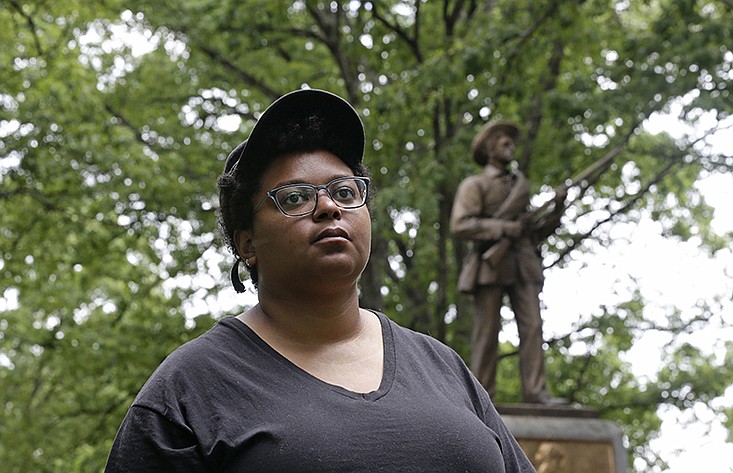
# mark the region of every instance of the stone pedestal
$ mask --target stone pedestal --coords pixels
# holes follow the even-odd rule
[[[565,406],[561,407],[549,407],[541,405],[507,404],[496,406],[502,418],[521,446],[539,473],[627,473],[627,452],[623,445],[623,435],[621,429],[611,422],[598,418],[598,412],[592,409]]]

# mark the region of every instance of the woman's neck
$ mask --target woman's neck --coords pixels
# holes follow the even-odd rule
[[[287,299],[270,297],[261,291],[258,305],[243,314],[240,318],[256,332],[262,332],[278,338],[304,344],[318,344],[337,343],[355,337],[362,330],[363,318],[358,301],[358,293],[339,296],[332,295],[328,297],[308,298]]]

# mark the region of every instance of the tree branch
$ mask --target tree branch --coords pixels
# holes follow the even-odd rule
[[[596,222],[591,229],[574,237],[571,244],[568,245],[548,267],[553,267],[568,256],[580,243],[588,238],[599,228],[603,225],[614,220],[620,215],[628,213],[635,205],[640,200],[650,191],[651,187],[660,182],[675,166],[680,164],[679,161],[671,161],[665,165],[645,187],[638,192],[630,196],[631,198],[624,203],[617,211],[611,211],[611,202],[604,208],[610,213],[607,217]]]
[[[9,2],[20,16],[24,18],[33,37],[35,46],[40,56],[44,54],[43,48],[42,48],[39,37],[37,33],[37,28],[34,21],[33,17],[23,11],[23,5],[20,5],[17,0],[9,0]]]
[[[559,40],[554,42],[552,52],[547,65],[549,73],[541,79],[541,91],[535,93],[532,98],[533,105],[528,118],[528,127],[526,143],[522,156],[518,159],[519,169],[527,175],[531,165],[531,157],[534,152],[534,144],[536,141],[544,114],[542,104],[542,97],[557,87],[557,80],[561,72],[561,65],[564,52],[564,44]]]
[[[243,70],[219,52],[212,48],[198,42],[194,43],[197,48],[211,59],[223,66],[226,69],[234,73],[239,80],[245,84],[256,88],[272,99],[274,100],[282,94],[268,86],[266,82],[260,80]]]
[[[407,44],[412,52],[418,63],[422,63],[424,59],[418,43],[419,31],[419,12],[420,2],[417,2],[415,24],[415,32],[414,37],[410,37],[407,32],[395,23],[391,23],[379,13],[377,6],[377,2],[373,1],[368,2],[372,8],[371,12],[375,19],[376,19],[389,30],[393,32]]]

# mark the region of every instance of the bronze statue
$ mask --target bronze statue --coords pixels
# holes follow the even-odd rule
[[[528,403],[565,404],[566,400],[551,397],[547,391],[539,297],[544,279],[537,245],[555,231],[559,225],[566,194],[565,187],[558,188],[554,201],[554,208],[542,222],[536,222],[528,211],[530,200],[528,181],[524,174],[511,168],[519,133],[518,126],[508,122],[492,122],[483,127],[475,137],[471,147],[473,158],[483,168],[482,172],[468,177],[460,183],[454,200],[451,218],[451,231],[455,237],[471,241],[459,280],[458,289],[473,296],[473,323],[471,369],[492,397],[494,396],[498,347],[498,336],[501,326],[500,311],[504,294],[508,296],[517,323],[520,342],[519,350],[523,400]]]

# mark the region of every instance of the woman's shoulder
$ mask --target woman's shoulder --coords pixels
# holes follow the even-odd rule
[[[233,344],[241,341],[242,334],[237,330],[236,324],[240,323],[232,317],[227,317],[219,320],[203,333],[195,338],[179,346],[168,355],[161,365],[167,367],[174,368],[182,364],[188,366],[205,363],[213,357],[219,356],[231,349]]]
[[[204,333],[178,347],[167,356],[150,376],[138,395],[138,401],[145,399],[158,399],[174,393],[178,394],[182,391],[193,390],[210,383],[217,377],[226,375],[231,366],[241,366],[240,360],[247,357],[244,352],[248,351],[247,335],[243,324],[231,317],[220,320]],[[236,325],[241,323],[242,327]]]
[[[460,355],[455,350],[444,343],[428,334],[422,333],[403,326],[388,318],[383,314],[379,314],[389,325],[395,339],[393,343],[396,361],[402,368],[401,372],[409,377],[418,373],[417,377],[430,378],[432,383],[441,385],[454,394],[465,394],[473,405],[474,410],[482,416],[487,406],[490,402],[486,392],[480,385]]]
[[[383,319],[389,326],[396,346],[405,348],[418,354],[434,353],[442,358],[451,360],[460,364],[464,363],[456,351],[442,342],[432,336],[401,325],[384,314],[380,312],[375,311],[379,317]]]

